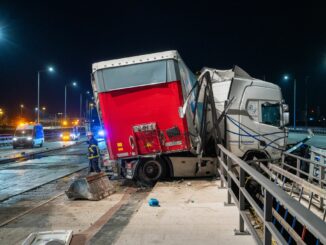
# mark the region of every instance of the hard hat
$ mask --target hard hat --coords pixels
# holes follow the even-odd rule
[[[93,136],[93,133],[90,131],[89,130],[86,134],[86,136]]]

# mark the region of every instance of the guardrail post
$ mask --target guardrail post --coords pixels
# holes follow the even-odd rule
[[[300,176],[300,171],[299,173],[300,167],[300,159],[296,159],[296,169],[297,167],[296,174],[298,176]]]
[[[220,189],[225,189],[225,184],[223,180],[222,176],[220,177],[221,185],[219,188]],[[223,164],[220,163],[220,174],[223,175],[224,175],[224,171]],[[220,156],[221,161],[224,162],[224,155],[223,151],[220,151],[221,155]]]
[[[227,202],[223,204],[225,205],[223,206],[233,206],[236,204],[232,203],[230,191],[231,191],[232,181],[232,179],[229,173],[231,172],[232,164],[232,163],[231,159],[227,156]]]
[[[245,197],[242,192],[242,188],[246,187],[245,186],[245,172],[240,166],[239,181],[239,213],[240,211],[239,218],[239,230],[235,230],[235,235],[250,235],[250,233],[244,229],[244,220],[241,214],[241,212],[245,210]]]
[[[271,233],[268,229],[266,225],[267,222],[271,223],[272,221],[272,214],[273,198],[271,194],[265,188],[264,192],[265,196],[264,194],[264,245],[271,245],[272,243],[272,238]]]
[[[323,181],[325,178],[325,168],[324,166],[320,166],[320,173],[319,180],[320,188],[323,189],[324,187]],[[324,198],[320,197],[320,209],[323,209],[324,207]]]

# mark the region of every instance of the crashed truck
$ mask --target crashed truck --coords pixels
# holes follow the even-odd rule
[[[153,184],[159,179],[174,177],[216,176],[217,169],[216,150],[217,143],[221,143],[228,149],[239,157],[246,160],[256,158],[278,159],[286,146],[288,133],[285,126],[289,119],[288,105],[284,104],[280,87],[274,84],[254,78],[237,66],[230,70],[220,70],[208,68],[203,68],[198,78],[189,70],[177,51],[162,52],[94,63],[92,67],[92,86],[100,120],[106,132],[106,143],[110,161],[105,161],[125,178],[138,180],[144,183]]]

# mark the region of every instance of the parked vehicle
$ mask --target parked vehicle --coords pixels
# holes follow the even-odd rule
[[[78,127],[74,127],[71,129],[66,129],[60,134],[60,138],[64,141],[74,141],[79,139],[80,137],[80,131],[79,133]]]
[[[101,62],[93,64],[92,85],[99,115],[106,134],[106,140],[110,162],[118,166],[119,173],[128,178],[136,178],[146,183],[153,183],[163,177],[174,177],[209,176],[216,174],[216,143],[221,143],[241,158],[258,157],[278,158],[285,147],[287,132],[284,126],[288,120],[287,106],[284,105],[280,88],[276,85],[253,78],[239,67],[224,71],[206,68],[202,70],[201,76],[197,79],[184,63],[176,50]]]
[[[32,147],[37,146],[42,147],[44,143],[44,133],[43,128],[41,124],[29,125],[31,124],[26,124],[22,125],[19,125],[16,129],[13,139],[13,147],[14,149],[18,147]]]

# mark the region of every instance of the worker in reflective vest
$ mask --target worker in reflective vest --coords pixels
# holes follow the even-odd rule
[[[98,147],[98,143],[96,139],[94,137],[92,132],[87,132],[88,144],[88,150],[89,168],[89,173],[94,172],[101,172],[101,170],[99,167],[99,156],[100,152]]]

